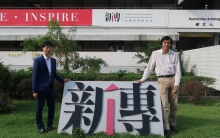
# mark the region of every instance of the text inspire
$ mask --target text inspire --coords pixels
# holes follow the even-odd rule
[[[77,23],[78,19],[78,13],[25,13],[25,21],[48,21],[46,20],[51,21],[49,20],[54,19],[58,21],[76,21]],[[0,13],[0,21],[8,21],[7,18],[7,13]]]

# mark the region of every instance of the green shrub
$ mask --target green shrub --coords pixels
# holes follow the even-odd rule
[[[196,104],[201,100],[201,96],[203,96],[208,92],[208,88],[204,85],[202,81],[196,80],[190,80],[184,83],[180,86],[180,94],[186,96],[187,96],[188,101],[193,103]]]
[[[100,73],[96,71],[90,70],[86,73],[71,73],[73,72],[66,73],[62,71],[58,70],[57,72],[59,76],[63,77],[64,78],[68,78],[72,80],[73,81],[134,81],[140,79],[141,79],[143,74],[137,74],[133,73],[123,70],[119,70],[119,71],[115,73],[101,74]],[[12,71],[11,75],[12,80],[10,81],[14,81],[12,84],[11,90],[14,92],[13,95],[19,98],[28,98],[32,97],[31,88],[31,79],[32,69],[28,69],[30,70],[24,70]],[[183,91],[181,86],[187,82],[190,81],[195,80],[201,82],[202,85],[206,87],[209,86],[213,85],[216,81],[216,79],[207,77],[198,76],[194,76],[190,75],[191,76],[183,76],[181,77],[180,86],[181,96],[188,96]],[[55,80],[55,93],[56,97],[60,102],[62,99],[64,85]],[[146,80],[149,81],[157,81],[157,77],[154,73]],[[25,80],[25,78],[30,78],[24,82],[20,80],[23,79]],[[210,92],[208,91],[202,96],[204,96]]]
[[[27,69],[29,70],[20,69],[22,70],[13,70],[11,71],[10,86],[10,90],[9,92],[10,96],[14,97],[15,96],[18,94],[16,92],[17,88],[17,84],[21,82],[23,79],[27,78],[31,78],[32,76],[32,68]]]
[[[33,98],[32,91],[32,78],[26,78],[24,79],[19,83],[16,85],[16,93],[17,91],[16,95],[14,95],[15,98],[22,99],[29,99]],[[56,79],[54,83],[55,88],[54,89],[55,95],[57,100],[60,101],[62,100],[63,92],[64,84],[59,82]]]
[[[16,85],[16,92],[17,90],[16,98],[29,99],[31,99],[33,97],[32,92],[32,78],[26,78],[24,79]]]
[[[64,84],[59,82],[60,81],[55,80],[54,83],[54,85],[55,89],[54,87],[55,96],[58,101],[62,101],[63,92],[64,88]]]
[[[99,74],[96,79],[98,81],[116,81],[118,77],[119,76],[115,73],[111,73],[107,74]]]
[[[181,78],[180,87],[180,95],[183,96],[187,96],[188,101],[192,102],[192,103],[196,104],[201,100],[201,96],[206,96],[214,90],[211,86],[212,85],[216,82],[216,79],[207,77],[197,76],[184,76]]]
[[[210,96],[220,96],[220,91],[215,89],[216,88],[208,87],[208,93],[205,95]]]
[[[193,80],[197,80],[203,83],[204,86],[209,86],[215,84],[216,80],[216,79],[208,77],[198,76],[184,76],[180,78],[182,79],[181,80],[180,85],[188,81]]]
[[[15,108],[12,102],[12,98],[11,100],[10,96],[8,96],[5,92],[4,94],[1,90],[0,92],[0,113],[5,113],[9,112],[13,109]]]
[[[117,76],[117,80],[125,80],[122,78],[128,74],[129,73],[125,70],[120,70],[116,72]]]
[[[13,108],[14,110],[14,105],[12,104],[12,100],[9,95],[6,94],[9,92],[10,88],[10,81],[11,75],[9,67],[2,64],[4,63],[0,62],[0,113],[3,113],[11,111]]]
[[[8,66],[3,65],[2,61],[1,63],[0,61],[0,90],[5,91],[3,92],[8,92],[10,88],[9,86],[10,84],[10,78],[11,76],[10,71]]]
[[[82,73],[83,77],[84,75],[84,80],[91,81],[96,80],[96,78],[98,75],[99,73],[95,70],[91,69],[86,72],[88,73]]]
[[[86,137],[86,134],[83,129],[78,127],[74,127],[73,130],[73,132],[72,137],[75,138],[82,138]]]

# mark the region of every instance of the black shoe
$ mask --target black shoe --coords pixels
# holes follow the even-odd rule
[[[39,133],[42,134],[44,134],[48,132],[46,130],[42,128],[43,129],[39,129]]]
[[[169,136],[169,130],[164,130],[164,136],[165,138],[169,138],[170,134]]]
[[[175,132],[179,132],[177,128],[174,126],[170,126],[170,130],[171,130]]]
[[[51,126],[46,129],[49,131],[53,131],[55,129]]]

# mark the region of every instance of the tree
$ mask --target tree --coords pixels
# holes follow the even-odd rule
[[[106,62],[100,58],[93,57],[93,58],[88,57],[84,58],[80,57],[78,58],[74,58],[77,59],[72,66],[72,69],[76,69],[81,67],[81,71],[82,73],[87,72],[90,70],[92,70],[96,72],[100,72],[101,66],[102,64],[105,68],[106,67],[108,66]]]
[[[148,62],[153,51],[160,49],[161,47],[160,41],[159,40],[155,42],[149,42],[147,46],[148,47],[137,47],[137,54],[135,54],[135,57],[140,59],[137,63],[137,64],[146,63],[146,66]],[[137,69],[137,73],[142,74],[143,74],[144,71],[139,69]]]
[[[87,64],[78,64],[78,61],[83,61],[88,59],[86,59],[80,58],[79,54],[75,51],[80,50],[80,47],[79,47],[74,39],[75,35],[74,35],[76,31],[76,27],[71,27],[68,32],[67,34],[66,34],[62,32],[62,28],[60,26],[60,22],[52,20],[48,23],[48,32],[44,35],[39,35],[35,38],[26,38],[22,44],[23,48],[23,52],[30,51],[37,51],[41,50],[41,47],[40,46],[45,40],[50,41],[54,44],[53,51],[53,53],[57,59],[58,62],[57,62],[59,66],[63,67],[63,69],[65,73],[69,73],[71,71],[70,68],[75,69],[82,67],[83,67]],[[98,62],[95,63],[99,63],[99,66],[103,65],[105,66],[108,64],[106,63],[102,59],[98,59],[98,60],[94,59],[94,60]],[[103,62],[99,62],[99,60],[101,60]]]
[[[155,42],[149,42],[147,46],[148,47],[138,47],[137,50],[137,54],[135,54],[135,57],[141,59],[136,63],[139,64],[144,63],[148,63],[148,62],[153,51],[160,49],[161,49],[161,45],[159,40]]]
[[[135,54],[135,57],[140,59],[137,63],[137,64],[146,63],[147,66],[147,64],[150,59],[150,57],[153,51],[157,50],[161,48],[160,42],[159,40],[155,42],[149,42],[147,45],[147,47],[137,47],[137,54]],[[143,74],[144,71],[143,71],[139,69],[137,69],[137,73],[142,74]]]

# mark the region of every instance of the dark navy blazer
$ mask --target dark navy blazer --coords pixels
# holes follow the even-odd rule
[[[51,79],[50,76],[46,62],[43,55],[34,60],[33,67],[32,85],[32,91],[33,93],[37,93],[41,91],[45,91],[49,89],[51,86],[52,83],[52,88],[54,91],[54,78],[58,80],[60,82],[64,83],[64,79],[58,76],[56,72],[56,61],[55,59],[51,57]]]

